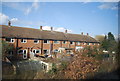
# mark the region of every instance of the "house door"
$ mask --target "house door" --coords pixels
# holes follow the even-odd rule
[[[27,59],[27,50],[23,50],[23,59]]]

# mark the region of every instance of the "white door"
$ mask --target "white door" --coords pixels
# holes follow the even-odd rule
[[[27,50],[23,50],[23,59],[27,59]]]

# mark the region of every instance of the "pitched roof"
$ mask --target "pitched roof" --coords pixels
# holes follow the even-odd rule
[[[1,30],[0,33],[2,33],[2,37],[7,37],[22,38],[27,38],[42,39],[57,40],[62,40],[77,41],[92,42],[99,42],[97,41],[93,38],[87,35],[83,35],[75,34],[66,33],[54,31],[50,31],[42,30],[42,31],[39,29],[28,28],[20,27],[13,26],[9,27],[6,25],[0,25],[0,28],[2,28],[2,32]]]

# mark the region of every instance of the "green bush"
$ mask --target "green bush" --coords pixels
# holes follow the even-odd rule
[[[55,63],[52,64],[52,68],[51,71],[50,69],[48,73],[52,74],[56,74],[58,72],[58,68],[57,68]]]

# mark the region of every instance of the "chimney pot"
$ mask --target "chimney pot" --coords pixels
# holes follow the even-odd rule
[[[89,35],[88,32],[87,35]]]
[[[65,33],[67,33],[67,30],[65,30]]]
[[[81,32],[81,35],[83,35],[83,32]]]
[[[8,21],[8,25],[10,28],[11,24],[11,21]]]
[[[40,30],[42,31],[42,26],[40,26]]]
[[[51,27],[51,31],[53,31],[53,27]]]

